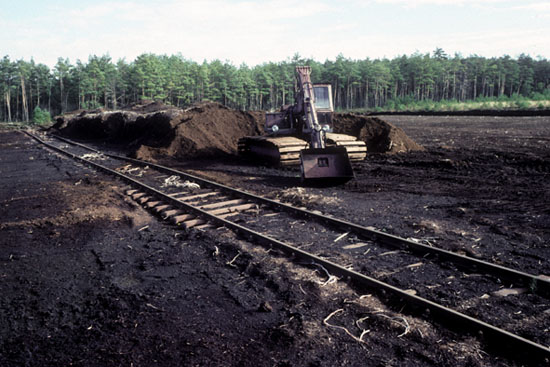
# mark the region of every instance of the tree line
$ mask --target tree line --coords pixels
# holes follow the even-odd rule
[[[227,61],[196,62],[179,55],[142,54],[130,63],[123,59],[114,62],[109,56],[90,56],[86,64],[78,60],[73,64],[67,59],[59,58],[53,69],[43,64],[21,60],[12,61],[7,55],[0,62],[0,86],[1,104],[0,121],[29,121],[37,108],[53,115],[77,109],[115,108],[148,99],[180,107],[207,100],[219,102],[229,107],[244,110],[267,110],[293,103],[295,86],[294,71],[296,65],[311,65],[314,83],[331,83],[333,90],[334,106],[338,109],[381,108],[391,106],[396,101],[437,101],[450,100],[459,101],[474,100],[481,97],[496,98],[517,96],[550,98],[550,62],[544,58],[534,58],[523,54],[516,58],[508,56],[488,58],[477,56],[462,57],[459,53],[451,57],[438,47],[433,53],[405,55],[391,59],[375,59],[353,60],[340,55],[333,61],[328,60],[322,63],[311,59],[304,59],[297,54],[283,62],[271,62],[251,67],[243,64],[238,67]]]

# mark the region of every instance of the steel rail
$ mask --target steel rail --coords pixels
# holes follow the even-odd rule
[[[390,295],[403,301],[407,301],[417,313],[430,312],[430,317],[443,324],[447,324],[460,330],[466,330],[473,333],[482,333],[487,344],[497,348],[502,353],[516,359],[521,355],[523,363],[537,364],[550,362],[550,348],[534,342],[487,323],[410,293],[366,275],[354,271],[288,244],[212,214],[174,198],[152,187],[142,183],[130,177],[99,164],[82,158],[77,155],[56,147],[25,131],[29,136],[48,147],[81,162],[113,175],[175,206],[193,213],[202,218],[218,225],[232,229],[249,240],[254,240],[261,245],[278,249],[295,259],[299,259],[322,265],[333,274],[357,286],[367,288],[385,296]]]
[[[550,297],[550,281],[539,276],[516,270],[475,258],[465,256],[443,249],[422,244],[377,230],[324,214],[315,213],[306,209],[298,208],[291,205],[263,197],[237,189],[154,163],[102,152],[98,150],[62,137],[53,135],[63,141],[106,156],[145,166],[150,166],[166,173],[182,176],[190,180],[198,181],[202,184],[230,193],[245,197],[257,203],[280,208],[287,212],[321,221],[343,230],[352,232],[373,241],[378,241],[389,246],[422,255],[430,254],[468,270],[473,271],[483,271],[504,280],[523,285],[531,291],[544,297]]]

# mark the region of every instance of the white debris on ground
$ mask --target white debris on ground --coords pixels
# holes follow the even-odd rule
[[[143,175],[149,167],[147,166],[142,169],[143,168],[137,167],[132,167],[132,165],[128,165],[115,169],[119,172],[125,174],[130,174],[137,177],[142,177]]]
[[[180,176],[173,175],[165,179],[164,184],[163,182],[162,187],[170,187],[187,188],[192,190],[196,190],[200,189],[200,185],[197,184],[186,180],[187,181],[181,182]]]
[[[305,188],[297,187],[299,188],[291,188],[280,191],[277,195],[277,198],[281,199],[284,201],[290,202],[297,205],[317,204],[330,205],[337,205],[341,203],[341,199],[334,196],[328,196],[311,193],[308,193]]]
[[[108,158],[102,154],[98,153],[88,153],[81,156],[79,157],[86,160],[105,160]]]

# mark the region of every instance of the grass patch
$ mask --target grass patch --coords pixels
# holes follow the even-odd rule
[[[385,106],[365,109],[354,109],[350,111],[359,113],[372,112],[423,112],[427,111],[446,112],[481,110],[492,110],[496,111],[517,110],[550,109],[550,96],[545,94],[535,94],[532,98],[528,98],[517,95],[510,97],[505,96],[497,98],[495,97],[490,98],[484,97],[473,100],[462,101],[452,100],[445,100],[436,102],[431,100],[415,101],[410,97],[400,98],[388,101]]]

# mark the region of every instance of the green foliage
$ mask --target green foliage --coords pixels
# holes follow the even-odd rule
[[[521,109],[529,109],[531,106],[529,102],[529,101],[524,100],[520,99],[521,100],[514,101],[514,104],[516,108]]]
[[[32,122],[39,125],[46,124],[51,122],[51,117],[49,112],[45,110],[43,110],[38,106],[36,106],[33,112],[33,115]]]
[[[123,59],[114,63],[109,56],[90,56],[86,62],[71,63],[69,59],[59,58],[53,70],[42,64],[21,60],[13,61],[7,56],[0,60],[0,95],[1,99],[0,120],[11,121],[26,121],[30,111],[48,102],[48,110],[55,114],[81,108],[91,109],[101,107],[116,109],[120,106],[150,100],[154,100],[180,107],[207,100],[219,102],[229,107],[246,110],[261,109],[265,110],[278,109],[281,105],[293,103],[295,86],[294,71],[296,65],[308,65],[312,67],[312,82],[332,84],[333,91],[333,103],[336,110],[399,111],[445,111],[486,108],[494,109],[517,108],[547,108],[550,104],[550,62],[542,58],[533,59],[525,54],[516,59],[507,56],[488,58],[474,56],[449,55],[439,48],[432,53],[405,55],[392,59],[377,59],[351,60],[340,54],[335,59],[322,62],[304,58],[297,54],[283,62],[271,62],[251,67],[244,64],[237,67],[226,61],[217,60],[199,63],[186,59],[181,55],[166,56],[146,53],[129,62]]]
[[[81,107],[83,109],[96,109],[102,107],[102,105],[96,100],[88,100],[90,101],[86,101],[82,102]]]
[[[400,98],[393,100],[389,100],[383,108],[377,107],[366,110],[362,108],[361,112],[374,111],[374,112],[387,111],[411,112],[418,111],[453,111],[476,110],[495,110],[518,109],[528,109],[537,108],[539,109],[550,108],[550,98],[545,99],[537,104],[537,100],[517,94],[515,94],[510,97],[480,97],[474,100],[459,101],[454,99],[452,100],[443,100],[436,102],[428,100],[420,101],[416,101],[410,97]]]
[[[541,92],[543,93],[537,92],[533,93],[532,97],[531,98],[532,100],[541,101],[545,101],[550,100],[550,87],[546,89]]]

